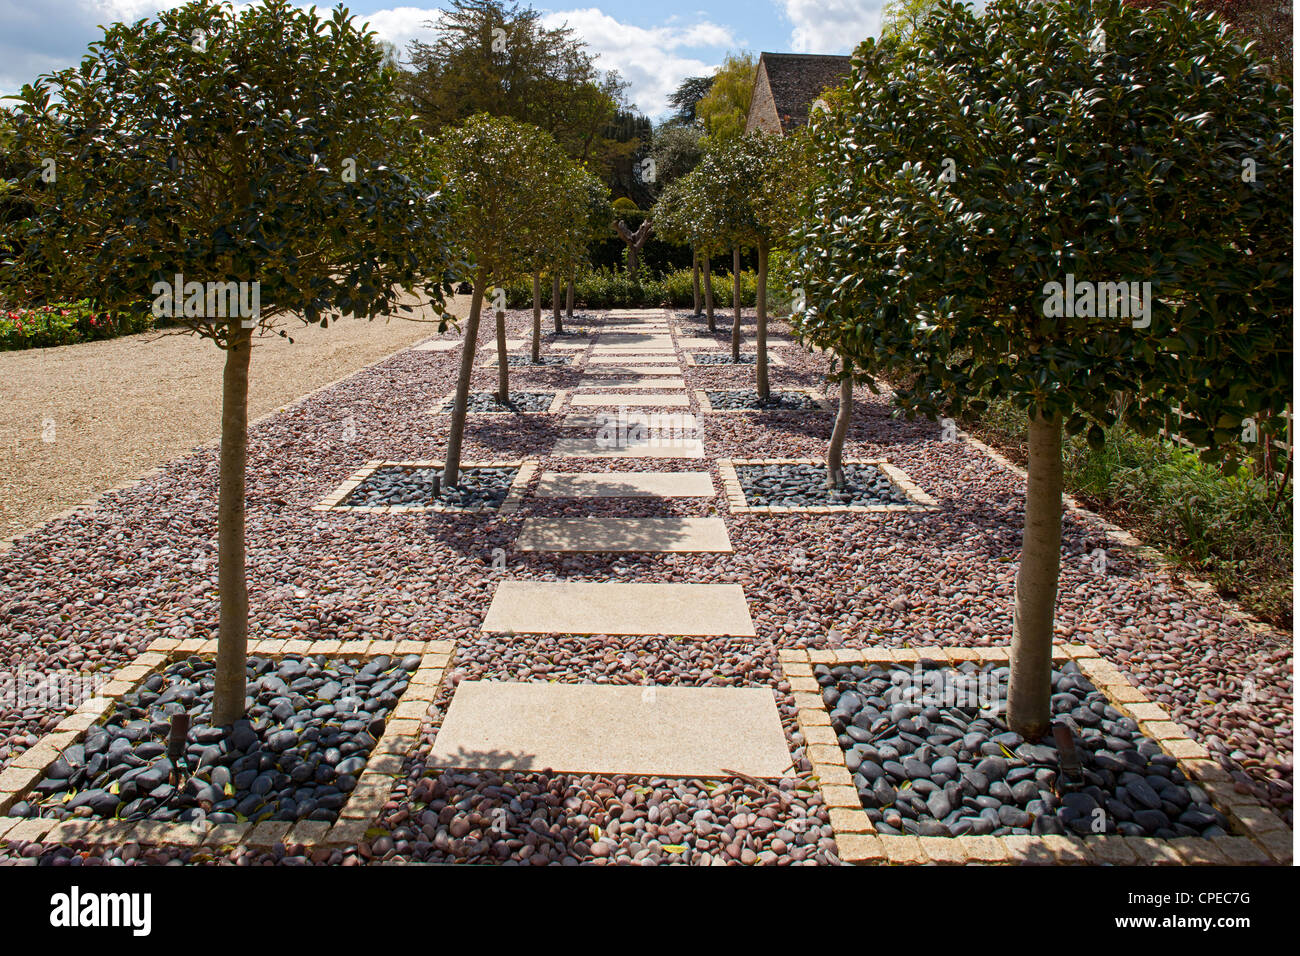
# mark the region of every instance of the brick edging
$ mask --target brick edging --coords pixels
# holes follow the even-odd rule
[[[720,365],[708,364],[701,364],[696,361],[696,353],[701,352],[709,354],[715,354],[710,350],[697,348],[692,351],[685,351],[686,347],[682,347],[685,365],[702,369],[731,368],[739,368],[750,369],[756,366],[748,364],[724,364]],[[769,355],[768,360],[769,366],[783,366],[788,365],[781,356],[773,353]],[[742,349],[742,354],[758,354],[756,353],[745,353]]]
[[[351,845],[363,839],[369,822],[376,818],[395,786],[405,756],[419,739],[421,723],[434,701],[455,648],[455,641],[282,640],[270,639],[249,642],[248,654],[273,657],[297,654],[343,658],[420,654],[422,659],[386,720],[384,731],[366,759],[365,767],[334,821],[264,821],[260,823],[209,824],[204,828],[160,821],[126,821],[83,818],[64,820],[0,816],[0,840],[59,843],[80,839],[94,844],[146,844],[226,846],[238,844],[269,846],[282,842],[308,845]],[[191,654],[216,654],[218,640],[159,638],[129,664],[114,673],[112,680],[0,773],[0,813],[6,812],[29,793],[64,748],[82,739],[89,728],[111,714],[119,698],[170,663]]]
[[[785,392],[793,392],[806,395],[815,403],[813,408],[794,409],[780,408],[758,408],[722,409],[714,408],[709,400],[705,389],[697,389],[693,390],[699,403],[701,412],[713,414],[769,414],[773,413],[826,411],[829,407],[822,394],[816,388],[776,388],[772,391]],[[743,390],[739,387],[724,387],[711,389],[717,391],[734,391]]]
[[[510,409],[491,411],[478,411],[467,409],[467,416],[513,415],[522,416],[532,416],[556,414],[563,403],[569,391],[564,389],[556,389],[547,387],[536,389],[540,392],[553,392],[553,400],[545,411],[517,411]],[[455,398],[454,391],[437,401],[433,407],[427,410],[426,414],[437,415],[452,415],[452,411],[443,407],[448,404],[454,404]],[[492,389],[472,389],[471,393],[481,391],[495,391]]]
[[[940,507],[934,498],[922,490],[902,471],[884,459],[846,459],[845,464],[869,464],[884,472],[890,479],[909,499],[910,504],[797,506],[749,506],[735,470],[735,465],[822,464],[818,460],[802,458],[730,459],[724,458],[717,461],[730,511],[735,514],[834,513],[876,513],[933,511]]]
[[[373,514],[394,514],[427,512],[464,514],[489,513],[504,515],[516,513],[521,503],[526,487],[538,468],[538,462],[534,457],[521,460],[496,460],[463,462],[461,469],[517,467],[518,471],[512,481],[506,498],[497,506],[478,505],[469,507],[440,505],[400,505],[358,506],[341,504],[342,500],[381,467],[409,467],[432,468],[444,466],[445,462],[433,459],[396,461],[375,459],[369,461],[351,475],[341,484],[317,503],[311,506],[311,510],[319,512],[343,512]]]
[[[1103,835],[1086,837],[1047,835],[924,837],[879,834],[863,809],[812,669],[814,664],[915,664],[924,659],[950,663],[1006,663],[1011,655],[1007,647],[924,647],[778,651],[778,659],[790,683],[806,753],[825,803],[842,861],[861,864],[1070,863],[1159,864],[1291,864],[1292,833],[1279,818],[1253,798],[1236,792],[1231,779],[1199,744],[1090,645],[1053,645],[1053,664],[1074,661],[1094,686],[1174,758],[1185,775],[1203,788],[1241,835],[1165,839]]]

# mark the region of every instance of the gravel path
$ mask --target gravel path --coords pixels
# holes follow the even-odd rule
[[[152,333],[62,347],[0,353],[0,540],[32,527],[51,516],[219,436],[223,352],[194,334]],[[289,320],[283,326],[294,343],[273,333],[256,338],[250,374],[249,418],[263,415],[436,332],[436,325],[396,318],[390,321],[345,319],[324,330]],[[469,297],[455,299],[452,312],[463,315]]]
[[[380,825],[391,833],[346,850],[236,851],[225,861],[356,864],[379,858],[529,862],[836,862],[833,845],[775,653],[785,647],[1006,644],[1024,494],[1021,480],[966,443],[943,441],[938,426],[891,419],[887,397],[860,393],[845,458],[886,458],[940,502],[929,514],[730,515],[719,498],[568,500],[527,498],[515,516],[319,513],[310,508],[370,458],[438,458],[444,453],[448,416],[427,413],[454,385],[458,353],[404,351],[256,426],[250,442],[248,536],[254,637],[453,639],[459,644],[449,681],[478,678],[774,687],[795,762],[795,774],[776,787],[572,774],[423,775],[422,759],[451,697],[445,686]],[[207,448],[175,461],[137,487],[107,495],[97,510],[60,519],[0,557],[0,667],[97,669],[126,663],[157,636],[215,636],[215,453]],[[1187,589],[1172,575],[1113,549],[1100,524],[1067,515],[1057,639],[1089,642],[1218,755],[1239,781],[1290,819],[1292,699],[1290,641],[1284,634],[1246,629],[1232,605]],[[759,637],[742,641],[656,637],[492,637],[477,630],[501,577],[524,580],[738,583],[744,585]],[[555,416],[479,415],[468,420],[464,461],[539,456],[540,471],[710,470],[719,489],[716,458],[821,457],[835,413],[830,409],[702,417],[706,459],[677,463],[549,457],[561,429]],[[603,514],[633,516],[722,514],[735,554],[543,554],[512,551],[521,521],[530,516]],[[0,711],[0,767],[30,745],[64,710]],[[773,386],[827,391],[824,358],[785,348],[787,366],[773,367]],[[689,389],[752,386],[753,367],[686,367]],[[571,388],[582,358],[571,367],[512,370],[511,389]],[[212,860],[208,850],[111,850],[123,861]],[[474,388],[493,389],[496,369],[475,370]],[[512,312],[509,332],[522,338],[531,314]],[[1091,555],[1098,546],[1109,550],[1104,574],[1095,572]],[[39,857],[46,848],[17,845],[11,853]],[[505,571],[491,567],[496,547],[506,552]]]

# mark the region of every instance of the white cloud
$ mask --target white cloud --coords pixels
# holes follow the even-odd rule
[[[639,109],[656,118],[669,111],[667,99],[686,76],[710,74],[722,60],[723,52],[742,46],[730,27],[712,22],[702,13],[692,23],[673,16],[660,26],[647,28],[625,24],[594,6],[570,11],[544,13],[543,24],[553,27],[566,22],[589,46],[602,70],[617,69],[629,84],[628,97]],[[130,21],[179,4],[182,0],[43,0],[37,5],[28,0],[0,0],[0,23],[4,31],[0,43],[0,95],[13,93],[40,74],[75,64],[86,51],[87,45],[101,35],[96,26],[120,20]],[[402,6],[356,14],[358,21],[367,22],[380,38],[394,44],[403,56],[411,39],[431,36],[426,24],[437,19],[441,10],[432,7]]]
[[[879,34],[880,21],[884,0],[778,0],[786,18],[793,24],[790,41],[792,52],[828,54],[850,53],[865,38]]]
[[[366,14],[356,13],[356,21],[367,24],[380,38],[397,46],[400,59],[405,63],[407,47],[412,39],[430,40],[434,32],[425,25],[437,20],[442,11],[435,8],[407,7],[395,7]]]
[[[541,19],[550,28],[566,23],[587,43],[603,70],[616,69],[629,83],[628,98],[641,110],[654,119],[669,111],[668,97],[687,76],[710,74],[719,65],[726,50],[738,47],[739,43],[731,29],[708,21],[644,28],[622,23],[596,7],[571,11],[548,13]],[[718,56],[709,63],[684,51],[718,50]]]
[[[75,65],[86,52],[88,45],[102,36],[99,26],[121,21],[131,22],[166,8],[179,5],[182,0],[42,0],[38,4],[28,0],[0,0],[0,95],[16,93],[21,86],[35,79],[38,75]]]

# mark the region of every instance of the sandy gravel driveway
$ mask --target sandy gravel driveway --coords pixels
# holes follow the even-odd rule
[[[0,539],[8,538],[98,493],[219,436],[221,375],[224,353],[208,341],[189,334],[149,333],[120,339],[19,352],[0,352]],[[395,318],[388,321],[343,320],[325,330],[293,321],[283,325],[293,342],[272,333],[256,340],[250,375],[250,418],[260,416],[437,332],[436,324]],[[468,296],[452,303],[456,315],[467,312]]]

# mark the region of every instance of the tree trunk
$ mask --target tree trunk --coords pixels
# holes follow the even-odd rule
[[[758,270],[756,288],[756,380],[757,390],[760,400],[767,401],[770,396],[770,391],[766,333],[767,329],[766,300],[766,287],[768,267],[768,250],[765,242],[758,245]]]
[[[536,364],[540,363],[541,314],[542,313],[540,283],[540,273],[535,272],[533,276],[533,317],[532,340],[532,361]]]
[[[741,331],[741,313],[740,246],[733,246],[733,272],[732,277],[733,291],[733,322],[731,338],[732,354],[732,360],[737,363],[740,361]]]
[[[1059,417],[1049,420],[1037,416],[1029,420],[1029,459],[1022,552],[1016,584],[1007,709],[1007,722],[1012,730],[1031,740],[1039,739],[1050,730],[1051,655],[1060,561],[1063,474],[1061,424]]]
[[[714,311],[714,303],[711,270],[711,260],[709,255],[703,256],[704,288],[705,303],[708,329],[711,332],[716,332],[716,325]]]
[[[561,314],[561,280],[557,270],[552,277],[552,306],[554,330],[557,335],[563,333],[563,324]]]
[[[700,257],[697,250],[693,245],[692,249],[693,257],[693,317],[701,317]]]
[[[475,276],[470,311],[466,324],[465,335],[448,439],[448,448],[442,484],[446,487],[455,487],[458,481],[464,429],[467,413],[468,398],[475,357],[477,338],[481,315],[486,275],[480,272]]]
[[[565,314],[567,319],[572,319],[573,315],[575,296],[575,276],[573,270],[570,271],[567,283]]]
[[[247,448],[247,400],[252,330],[231,321],[223,375],[222,429],[219,459],[218,540],[219,627],[212,720],[214,726],[227,726],[245,715],[245,707],[249,604],[246,569],[245,512]]]
[[[827,453],[827,488],[834,489],[843,487],[845,481],[842,462],[843,448],[851,424],[853,395],[852,363],[848,360],[844,360],[844,370],[845,377],[841,380],[839,406]]]
[[[495,311],[495,328],[498,357],[498,380],[497,399],[500,404],[509,405],[509,366],[506,334],[505,311]]]

